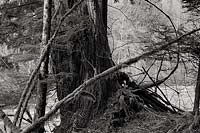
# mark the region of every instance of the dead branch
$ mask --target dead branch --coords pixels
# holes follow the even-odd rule
[[[149,72],[149,71],[152,67],[156,61],[156,59],[155,59],[152,64],[148,67],[147,72]],[[146,75],[144,71],[144,75],[145,74],[143,78],[138,85],[140,85],[145,79],[147,75],[147,73]]]
[[[32,85],[30,87],[29,91],[27,93],[22,105],[21,111],[19,115],[19,128],[21,126],[22,118],[23,120],[23,115],[24,113],[27,109],[28,102],[34,89],[36,84],[37,76],[35,76],[35,80],[34,78]]]
[[[32,124],[32,119],[28,118],[24,118],[23,116],[23,120],[31,124]],[[14,114],[7,114],[8,117],[14,117]],[[19,127],[18,126],[18,128],[19,128]]]
[[[176,37],[177,37],[177,31],[175,26],[172,20],[169,15],[167,15],[164,11],[154,4],[148,0],[143,0],[145,1],[156,8],[157,9],[167,17],[172,25],[173,29],[174,29]]]
[[[63,100],[58,101],[52,109],[52,110],[48,112],[45,116],[40,118],[34,123],[25,129],[22,133],[28,133],[38,126],[39,125],[47,120],[53,115],[54,115],[63,103],[68,103],[76,97],[82,90],[91,85],[97,81],[103,78],[104,78],[112,73],[113,73],[118,70],[122,68],[128,67],[130,65],[139,61],[140,60],[145,58],[149,56],[167,48],[173,44],[176,43],[185,37],[194,33],[200,30],[200,28],[199,28],[195,30],[194,30],[183,35],[176,39],[175,39],[168,43],[163,45],[158,48],[151,51],[145,53],[141,55],[134,58],[129,59],[126,61],[118,65],[112,67],[97,75],[92,78],[86,81],[77,88],[71,93],[62,99]]]
[[[159,75],[162,69],[164,59],[164,55],[160,63],[160,64],[156,77],[156,81],[158,81]]]
[[[179,53],[177,56],[177,61],[176,65],[170,73],[169,75],[162,79],[157,81],[156,82],[152,81],[154,83],[148,84],[147,84],[140,86],[142,89],[152,88],[150,87],[158,86],[163,83],[175,72],[178,67],[179,63]],[[144,72],[148,75],[148,71]],[[144,67],[143,70],[145,70]]]
[[[60,20],[58,25],[57,28],[54,33],[50,39],[47,44],[42,51],[39,61],[39,62],[36,67],[34,71],[32,73],[30,77],[28,82],[27,83],[25,88],[20,99],[14,119],[13,123],[15,126],[18,120],[21,109],[23,103],[25,98],[26,98],[27,92],[33,88],[29,87],[32,85],[34,78],[39,70],[40,67],[42,62],[43,62],[47,54],[48,50],[50,47],[50,46],[55,38],[59,30],[62,23],[68,15],[72,13],[74,9],[75,9],[81,4],[83,0],[82,0],[78,2],[67,12],[66,12]]]
[[[148,76],[150,80],[154,83],[157,89],[159,89],[159,90],[164,97],[168,103],[172,108],[174,111],[175,113],[176,111],[166,96],[160,88],[152,78],[144,68],[143,66],[143,68],[145,72]],[[165,79],[165,81],[166,81],[166,80]]]
[[[3,111],[4,110],[0,109],[0,119],[2,119],[4,123],[5,126],[8,127],[11,132],[16,133],[20,133],[20,129],[14,125],[8,117]]]

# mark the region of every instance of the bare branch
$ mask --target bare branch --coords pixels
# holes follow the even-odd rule
[[[32,85],[31,85],[29,90],[28,91],[24,100],[23,103],[20,114],[19,115],[19,128],[21,126],[22,118],[23,120],[23,115],[24,113],[27,109],[28,102],[34,89],[36,84],[37,76],[35,76],[35,79],[33,81]]]
[[[172,26],[174,29],[176,36],[177,38],[177,31],[175,26],[172,20],[169,15],[167,15],[164,11],[154,4],[148,0],[144,0],[153,6],[166,16],[169,20],[172,25]]]
[[[178,54],[176,66],[174,68],[170,73],[169,75],[162,79],[147,85],[147,84],[143,86],[140,87],[144,89],[150,88],[156,86],[158,86],[163,83],[168,79],[169,79],[170,76],[175,72],[178,67],[179,63],[179,56]],[[148,71],[147,74],[146,72],[144,72],[148,75]],[[144,69],[143,68],[143,70],[144,70]]]
[[[156,59],[155,59],[152,64],[148,67],[147,72],[149,72],[149,71],[152,67],[156,61]],[[140,85],[145,79],[147,75],[146,73],[145,75],[138,85]],[[144,70],[143,73],[145,73]]]
[[[0,109],[0,119],[2,119],[4,123],[5,126],[8,127],[11,132],[16,133],[20,133],[20,129],[14,125],[8,117],[3,111],[4,110]]]
[[[159,75],[162,69],[164,59],[164,55],[160,63],[160,64],[156,77],[156,81],[158,81]]]
[[[150,80],[154,83],[157,89],[159,89],[159,90],[164,97],[168,103],[172,108],[175,113],[176,111],[168,99],[160,88],[149,74],[145,69],[146,68],[142,67],[145,72],[148,76]]]
[[[116,7],[109,5],[107,6],[117,10],[123,14],[126,19],[130,21],[133,27],[134,27],[132,20],[120,9]]]

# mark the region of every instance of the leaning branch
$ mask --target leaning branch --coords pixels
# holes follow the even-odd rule
[[[169,19],[170,23],[171,23],[176,35],[176,38],[178,36],[177,33],[177,31],[175,26],[172,20],[169,15],[167,15],[164,11],[154,4],[148,0],[145,0],[146,2],[153,6],[157,9]]]
[[[58,101],[52,109],[52,110],[47,113],[44,117],[42,117],[39,119],[34,123],[25,129],[22,133],[28,133],[38,126],[42,123],[49,119],[49,118],[55,114],[60,107],[61,105],[65,103],[65,104],[70,102],[72,100],[83,90],[87,87],[91,85],[100,79],[104,78],[110,74],[113,73],[118,70],[122,68],[128,67],[128,65],[130,65],[139,61],[140,60],[145,58],[149,56],[167,48],[173,44],[179,41],[185,37],[194,33],[200,30],[200,28],[197,29],[192,31],[186,34],[185,34],[178,38],[168,43],[163,45],[158,48],[151,51],[145,53],[141,55],[134,58],[129,59],[126,61],[118,65],[112,67],[97,75],[90,79],[86,81],[77,88],[71,93],[62,99],[63,100]]]
[[[26,96],[28,92],[32,90],[31,86],[37,73],[38,72],[42,62],[43,62],[47,54],[51,44],[54,40],[61,26],[61,25],[67,16],[73,12],[74,10],[75,9],[80,5],[83,0],[82,0],[78,2],[69,10],[69,11],[65,13],[63,17],[60,19],[59,24],[57,28],[52,36],[45,47],[44,48],[42,52],[40,57],[39,62],[35,69],[32,73],[29,79],[23,92],[19,103],[17,109],[14,119],[13,123],[14,123],[15,126],[18,120],[22,105],[23,105],[24,99],[28,96]]]
[[[20,127],[22,119],[23,119],[23,115],[24,113],[27,109],[28,102],[34,89],[36,85],[37,76],[36,75],[31,86],[30,87],[29,91],[26,93],[26,96],[23,102],[20,114],[19,115],[19,127]]]

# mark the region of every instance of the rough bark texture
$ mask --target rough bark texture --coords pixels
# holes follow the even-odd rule
[[[67,25],[72,27],[75,31],[72,35],[68,34],[66,35],[70,36],[67,41],[56,40],[56,44],[52,48],[51,58],[52,58],[53,71],[57,76],[57,92],[59,100],[60,100],[70,93],[77,87],[86,80],[103,71],[114,65],[111,59],[110,49],[108,45],[106,30],[107,24],[107,0],[103,0],[99,2],[94,4],[96,8],[96,13],[95,28],[92,21],[90,21],[86,2],[83,3],[80,9],[79,9],[70,16],[71,23],[67,22]],[[115,82],[108,79],[103,79],[93,84],[85,90],[96,97],[96,101],[95,102],[86,96],[81,96],[72,103],[67,105],[62,105],[60,109],[61,117],[61,123],[59,129],[56,131],[60,133],[65,133],[71,131],[69,130],[78,131],[82,130],[86,127],[89,120],[92,116],[102,111],[106,107],[106,103],[108,98],[112,93],[115,89]],[[80,28],[76,28],[76,21],[80,23],[81,20]],[[69,1],[68,6],[65,7],[71,7],[74,1]],[[106,9],[106,11],[102,9]]]
[[[200,94],[200,62],[199,60],[198,72],[197,81],[195,90],[195,94],[194,105],[193,112],[197,117],[199,113],[199,108]]]
[[[35,113],[34,120],[36,120],[41,117],[45,115],[46,101],[47,86],[47,82],[45,82],[47,78],[48,72],[48,66],[49,58],[49,54],[48,54],[43,62],[41,66],[41,70],[40,71],[38,81],[39,79],[38,85],[39,83],[37,90],[37,100]],[[43,49],[44,45],[46,45],[47,44],[49,39],[50,39],[51,23],[51,8],[52,0],[44,0],[43,15],[43,25],[42,42],[41,49]],[[43,133],[45,132],[44,125],[45,124],[42,124],[33,132],[38,133]]]

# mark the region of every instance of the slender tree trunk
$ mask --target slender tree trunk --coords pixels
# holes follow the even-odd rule
[[[199,60],[198,71],[197,81],[195,89],[195,94],[194,105],[193,112],[196,116],[199,115],[199,108],[200,94],[200,62]]]
[[[41,69],[38,76],[39,76],[38,80],[39,80],[38,84],[37,93],[37,100],[35,113],[34,120],[36,120],[41,117],[45,115],[46,101],[47,87],[47,83],[46,81],[48,73],[48,66],[49,58],[49,54],[48,54],[45,59],[41,66]],[[44,45],[46,45],[49,39],[50,39],[51,23],[51,8],[52,0],[44,0],[43,13],[43,25],[42,42],[41,49],[43,49]],[[42,124],[33,132],[38,133],[43,133],[45,132],[44,125],[45,124]]]

